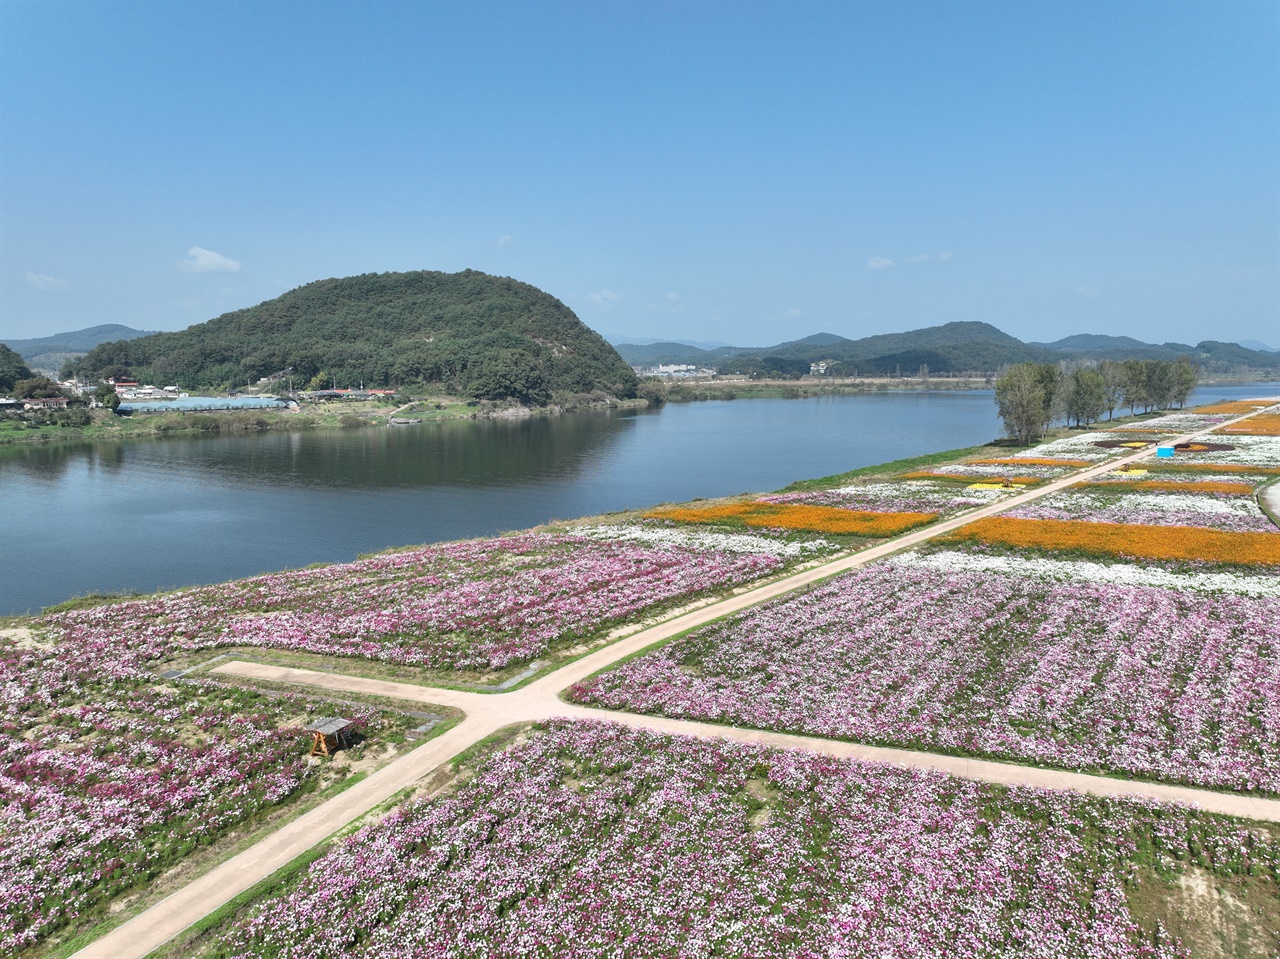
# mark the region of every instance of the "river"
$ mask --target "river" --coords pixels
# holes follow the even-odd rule
[[[761,399],[672,404],[655,411],[611,411],[511,420],[458,421],[364,430],[141,440],[0,449],[4,571],[0,575],[0,613],[27,612],[90,592],[142,591],[211,582],[318,562],[340,561],[387,547],[490,534],[572,517],[748,491],[774,490],[796,479],[828,475],[871,464],[990,441],[1000,433],[991,391],[967,392],[887,392],[788,400]],[[1203,388],[1193,401],[1280,394],[1280,383]]]

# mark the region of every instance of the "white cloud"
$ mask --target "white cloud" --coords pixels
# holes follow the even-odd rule
[[[179,271],[197,273],[224,272],[234,273],[240,271],[241,266],[240,262],[213,251],[199,247],[193,247],[188,250],[187,258],[177,263]]]
[[[784,318],[791,319],[798,319],[803,315],[803,311],[798,308],[793,307],[788,309],[782,314]]]
[[[649,312],[664,313],[670,315],[681,313],[686,308],[680,293],[673,291],[666,292],[658,303],[647,303],[645,307]]]
[[[893,267],[896,263],[891,259],[879,256],[872,256],[868,262],[869,269],[874,270],[881,270]]]
[[[606,307],[610,307],[622,300],[622,296],[614,291],[607,289],[602,289],[598,291],[590,293],[589,297],[592,302],[598,305]]]
[[[1092,287],[1078,287],[1076,291],[1081,298],[1088,299],[1096,299],[1099,295],[1100,291],[1096,288]]]
[[[495,241],[497,246],[504,247],[514,242],[515,238],[510,234],[504,234]]]
[[[909,265],[918,265],[930,262],[933,258],[929,253],[921,253],[904,259],[902,263]]]
[[[55,277],[24,270],[25,281],[28,285],[44,291],[55,291],[68,289],[70,285],[68,281]]]
[[[944,251],[938,254],[938,259],[942,262],[948,262],[954,260],[955,256],[953,253]]]

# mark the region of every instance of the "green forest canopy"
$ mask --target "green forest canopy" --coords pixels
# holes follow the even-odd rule
[[[85,377],[100,377],[127,371],[145,381],[194,389],[215,389],[241,385],[292,367],[295,385],[317,378],[340,387],[393,388],[432,384],[487,399],[513,398],[532,403],[546,403],[554,393],[606,392],[619,397],[634,396],[637,379],[615,350],[558,299],[517,280],[467,270],[453,274],[431,271],[373,274],[312,282],[252,308],[231,312],[181,331],[105,343],[67,365],[66,372]]]

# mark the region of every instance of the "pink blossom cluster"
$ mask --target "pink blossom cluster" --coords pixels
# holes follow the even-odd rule
[[[112,896],[153,876],[197,846],[297,792],[309,778],[297,717],[334,709],[296,696],[272,697],[210,682],[159,683],[123,642],[106,635],[91,645],[68,644],[55,649],[23,648],[0,640],[0,954],[11,955],[92,911]],[[385,724],[378,713],[361,708],[353,717],[369,732]]]
[[[1280,793],[1280,599],[1199,593],[1157,587],[1032,580],[993,572],[920,568],[905,560],[845,575],[807,593],[773,602],[709,626],[574,688],[571,698],[601,706],[934,751],[974,754],[1079,769],[1095,769],[1238,790]]]
[[[440,669],[497,669],[544,654],[552,644],[593,636],[608,626],[670,603],[755,579],[783,568],[777,555],[615,541],[576,535],[525,534],[384,553],[352,563],[275,574],[50,616],[42,624],[70,642],[92,642],[111,634],[154,656],[224,646],[259,646],[330,655],[355,656]]]
[[[1019,787],[1006,789],[929,772],[738,743],[656,735],[611,724],[559,721],[487,760],[472,779],[445,798],[407,805],[337,845],[313,864],[297,885],[261,903],[205,950],[221,959],[273,956],[294,959],[485,957],[785,957],[857,959],[1025,956],[1124,959],[1176,959],[1190,954],[1129,909],[1135,862],[1141,857],[1175,876],[1190,861],[1216,875],[1251,874],[1280,878],[1280,841],[1272,834],[1178,807]]]

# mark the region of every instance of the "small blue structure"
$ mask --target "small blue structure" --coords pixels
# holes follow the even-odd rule
[[[1158,446],[1156,452],[1157,458],[1173,458],[1176,449],[1172,446]]]
[[[119,415],[130,415],[134,413],[152,413],[175,412],[179,413],[225,411],[252,409],[288,409],[289,403],[276,397],[185,397],[171,400],[148,402],[122,402],[115,412]]]

